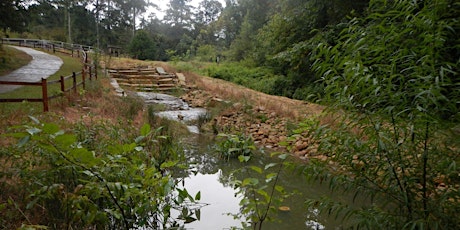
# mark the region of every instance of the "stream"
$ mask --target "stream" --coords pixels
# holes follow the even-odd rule
[[[201,219],[185,225],[186,229],[212,230],[242,228],[241,220],[236,220],[228,213],[235,214],[240,212],[239,203],[242,197],[234,194],[238,191],[231,186],[231,173],[235,170],[242,167],[242,163],[235,159],[227,161],[221,159],[212,149],[215,137],[199,133],[198,127],[193,125],[193,121],[198,119],[198,117],[206,113],[206,109],[198,108],[190,108],[187,103],[178,98],[165,94],[145,92],[137,92],[138,96],[144,99],[147,104],[165,104],[170,110],[159,112],[155,114],[165,118],[181,121],[187,124],[191,134],[183,143],[187,146],[186,157],[192,168],[187,172],[183,172],[180,176],[185,181],[184,185],[191,195],[201,191],[201,203],[205,204],[201,209]],[[263,230],[280,229],[343,229],[341,220],[335,220],[334,215],[328,216],[319,216],[317,210],[309,209],[303,202],[308,198],[318,198],[322,196],[331,194],[326,185],[309,182],[299,173],[288,170],[283,170],[280,177],[279,184],[288,192],[298,191],[281,205],[289,207],[291,211],[278,211],[276,218],[280,221],[272,222],[264,221]],[[263,168],[263,165],[276,161],[268,156],[269,154],[258,153],[253,156],[250,163]],[[347,196],[334,192],[334,199],[346,201],[352,200],[351,196]]]

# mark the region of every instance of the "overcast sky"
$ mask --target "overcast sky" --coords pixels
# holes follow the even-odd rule
[[[161,19],[163,18],[165,13],[164,12],[167,8],[167,6],[169,2],[169,0],[151,0],[151,2],[159,6],[161,10],[161,12],[158,11],[153,9],[153,8],[148,11],[148,13],[144,16],[148,16],[150,14],[149,12],[155,12],[158,18]],[[198,7],[199,3],[203,0],[191,0],[190,4],[196,7],[197,5]],[[219,0],[224,7],[225,7],[225,0]]]

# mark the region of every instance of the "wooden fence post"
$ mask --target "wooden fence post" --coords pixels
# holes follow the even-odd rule
[[[82,71],[82,86],[85,91],[85,78],[84,71]]]
[[[42,79],[42,97],[44,112],[48,112],[49,111],[48,102],[47,84],[47,80],[43,78]]]
[[[61,92],[64,93],[65,91],[65,81],[63,76],[60,76],[60,78]]]
[[[82,73],[82,78],[85,79],[86,73],[86,68],[85,64],[83,64]]]
[[[53,43],[52,46],[53,53],[55,53],[55,45]]]
[[[77,86],[76,75],[74,71],[72,74],[73,83],[73,87],[74,93],[77,93]]]
[[[72,71],[72,75],[73,91],[75,93],[77,93],[77,76],[74,71],[73,73]]]

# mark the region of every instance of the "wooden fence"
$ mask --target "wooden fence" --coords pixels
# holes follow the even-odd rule
[[[81,85],[84,90],[86,83],[87,79],[92,80],[93,78],[97,79],[97,72],[93,65],[84,64],[83,70],[79,72],[74,72],[68,76],[60,76],[60,80],[53,80],[49,81],[43,78],[38,82],[18,82],[4,81],[0,81],[0,85],[9,85],[32,86],[41,86],[42,96],[41,98],[10,98],[0,99],[0,103],[11,102],[25,102],[23,101],[32,102],[42,102],[44,112],[49,112],[49,100],[62,96],[64,94],[53,95],[55,96],[49,96],[48,90],[48,86],[54,84],[60,84],[60,91],[63,93],[73,90],[74,93],[77,93],[77,87]],[[65,85],[66,80],[73,79],[70,87]],[[81,81],[77,81],[77,76],[81,75]]]
[[[73,57],[80,57],[86,51],[91,51],[93,47],[84,45],[67,43],[61,42],[44,40],[34,39],[12,38],[1,38],[1,44],[15,45],[18,46],[34,48],[39,48],[55,53],[57,52],[69,55]]]
[[[2,38],[0,43],[5,44],[34,48],[40,48],[54,53],[58,52],[76,57],[81,58],[83,65],[82,71],[78,72],[74,72],[70,75],[66,76],[61,76],[59,80],[53,80],[41,79],[41,81],[35,82],[22,82],[0,81],[0,85],[40,86],[42,90],[42,98],[12,98],[0,99],[0,103],[7,102],[21,102],[25,101],[30,102],[43,102],[43,109],[45,112],[49,111],[49,100],[61,96],[62,94],[51,96],[49,96],[48,89],[48,85],[56,84],[60,84],[60,89],[62,93],[68,92],[72,90],[76,93],[77,91],[77,86],[81,85],[84,90],[87,79],[92,80],[93,78],[97,79],[97,68],[95,65],[89,64],[87,51],[93,50],[91,46],[86,46],[77,44],[35,39],[11,38]],[[70,79],[72,77],[72,83],[70,87],[65,85],[66,80]],[[81,81],[77,82],[77,76],[81,76]]]

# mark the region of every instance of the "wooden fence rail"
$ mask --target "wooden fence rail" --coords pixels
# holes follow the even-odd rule
[[[14,45],[33,48],[41,48],[49,51],[54,53],[58,52],[63,53],[68,55],[80,57],[83,52],[81,51],[88,51],[94,49],[90,46],[83,45],[77,44],[73,44],[61,42],[44,40],[36,39],[12,38],[1,38],[1,44],[5,44]]]
[[[70,75],[65,77],[61,76],[59,80],[48,81],[47,79],[42,79],[41,82],[22,82],[0,81],[0,85],[9,85],[32,86],[41,86],[42,90],[42,98],[10,98],[0,99],[0,103],[7,102],[21,102],[25,101],[32,102],[43,102],[43,107],[45,112],[49,111],[49,100],[61,96],[62,94],[52,96],[48,96],[48,85],[60,83],[60,89],[63,94],[73,89],[75,94],[77,91],[77,86],[82,85],[83,89],[85,89],[85,83],[88,76],[91,81],[93,77],[97,80],[97,67],[93,64],[89,64],[87,51],[93,50],[91,46],[44,40],[34,39],[12,38],[1,38],[1,44],[15,45],[33,48],[41,48],[53,53],[58,52],[76,57],[82,58],[83,64],[82,71],[76,73],[74,72]],[[66,89],[65,81],[70,78],[72,78],[72,86]],[[77,83],[77,75],[81,75],[82,80]]]
[[[55,84],[60,84],[60,89],[62,93],[68,92],[72,89],[75,94],[77,91],[77,86],[82,85],[82,88],[85,89],[85,83],[88,75],[90,82],[93,77],[97,80],[97,71],[93,68],[95,67],[88,64],[84,64],[83,70],[79,72],[74,72],[68,76],[60,76],[59,80],[48,81],[48,80],[43,78],[38,82],[20,82],[4,81],[0,81],[0,85],[9,85],[32,86],[41,86],[42,92],[42,98],[10,98],[0,99],[0,103],[11,102],[21,102],[25,101],[30,102],[42,102],[44,112],[49,112],[49,100],[63,95],[61,94],[52,96],[48,96],[48,85]],[[65,82],[72,77],[72,84],[70,87],[66,88]],[[81,81],[77,83],[77,76],[81,74]]]

